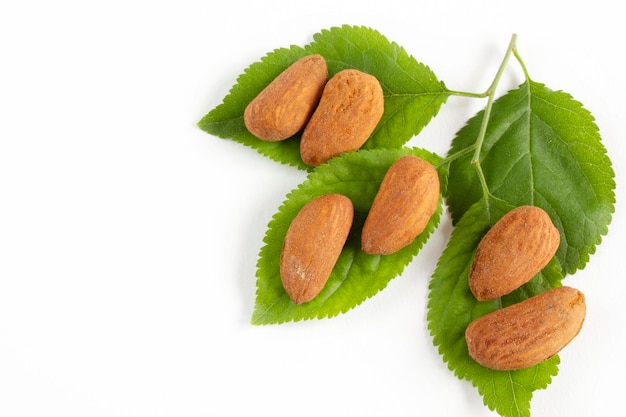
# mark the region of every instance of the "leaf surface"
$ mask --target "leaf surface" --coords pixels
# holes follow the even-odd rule
[[[240,76],[222,103],[205,115],[197,124],[201,129],[216,136],[233,140],[255,149],[260,153],[276,161],[306,170],[312,170],[301,161],[299,151],[300,133],[284,141],[276,142],[263,142],[248,132],[243,121],[243,113],[248,103],[279,74],[299,58],[311,54],[320,54],[326,59],[330,76],[343,69],[354,68],[374,75],[383,87],[385,111],[375,130],[362,148],[366,149],[385,148],[399,148],[420,131],[438,112],[450,94],[443,82],[439,81],[431,70],[408,55],[402,47],[388,40],[378,32],[370,28],[344,25],[319,32],[313,36],[313,42],[303,48],[298,46],[276,49],[248,67]]]
[[[390,165],[401,156],[413,154],[436,165],[441,162],[441,158],[425,150],[403,148],[392,150],[365,150],[347,153],[315,169],[300,186],[289,194],[269,223],[257,264],[257,293],[252,320],[252,324],[270,324],[307,319],[331,317],[348,311],[386,287],[390,280],[399,275],[421,248],[438,224],[442,208],[440,204],[423,232],[410,245],[391,255],[367,255],[360,250],[361,228],[382,180]],[[354,222],[347,242],[322,292],[310,302],[298,305],[292,302],[284,290],[280,278],[279,263],[282,244],[290,224],[304,204],[316,197],[331,193],[340,193],[350,198],[355,208]]]

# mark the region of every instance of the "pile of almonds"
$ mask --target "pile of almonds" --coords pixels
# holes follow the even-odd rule
[[[321,55],[310,55],[298,60],[275,78],[245,109],[244,120],[247,129],[261,140],[274,142],[287,139],[302,131],[299,154],[308,166],[318,166],[343,153],[360,149],[373,132],[384,111],[383,91],[375,76],[352,69],[342,70],[329,79],[326,63]],[[466,329],[465,336],[470,356],[481,365],[497,370],[515,370],[535,365],[554,356],[579,333],[586,314],[585,298],[581,292],[571,287],[559,287],[475,319]],[[555,254],[560,244],[560,234],[545,211],[535,206],[519,206],[503,216],[484,236],[477,248],[468,278],[470,289],[478,301],[492,300],[510,293],[529,281],[545,267]],[[353,223],[354,209],[350,198],[340,194],[327,194],[313,199],[303,206],[290,225],[283,244],[280,261],[280,275],[284,289],[295,304],[312,301],[324,287],[344,247]],[[404,156],[395,161],[386,172],[363,226],[361,237],[362,252],[374,255],[392,254],[411,244],[424,229],[437,207],[440,189],[437,172],[431,164],[415,156]]]
[[[300,152],[303,161],[310,166],[318,166],[345,152],[357,150],[367,141],[381,118],[384,110],[384,100],[381,85],[374,76],[354,69],[342,70],[329,79],[325,59],[319,55],[309,55],[298,60],[281,73],[249,103],[244,112],[244,121],[248,130],[262,141],[279,141],[289,138],[301,131]],[[294,303],[299,304],[313,300],[324,287],[344,246],[353,223],[354,211],[351,199],[341,194],[328,194],[313,199],[301,209],[290,225],[283,244],[280,262],[280,273],[283,287]],[[384,177],[362,229],[362,249],[365,253],[379,255],[392,254],[409,245],[423,231],[436,209],[439,198],[439,181],[437,172],[431,164],[415,156],[405,156],[394,162]]]
[[[283,285],[287,293],[294,302],[298,304],[310,301],[318,295],[325,285],[344,246],[351,228],[354,214],[352,202],[348,197],[340,194],[328,194],[313,199],[303,206],[289,226],[282,248],[280,263],[280,274]],[[394,253],[409,245],[423,231],[436,209],[439,198],[439,181],[436,170],[430,163],[410,154],[400,158],[391,165],[383,179],[363,226],[361,237],[361,247],[363,252],[374,255],[385,255]]]
[[[579,291],[570,287],[558,287],[475,319],[466,329],[465,336],[470,356],[481,365],[497,370],[514,370],[530,367],[553,357],[579,333],[585,318],[586,311],[585,296]],[[479,301],[491,300],[508,294],[530,280],[544,268],[556,253],[560,243],[560,234],[548,215],[543,209],[532,206],[520,206],[507,213],[487,232],[478,245],[468,277],[470,290]]]
[[[384,110],[383,92],[379,82],[374,76],[354,69],[341,70],[329,80],[326,62],[321,55],[309,55],[298,60],[281,73],[249,103],[244,112],[244,122],[248,130],[259,139],[272,142],[286,140],[302,130],[300,152],[303,162],[310,166],[317,166],[342,153],[359,149],[367,140],[382,117]]]

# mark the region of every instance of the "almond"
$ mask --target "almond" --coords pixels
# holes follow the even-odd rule
[[[485,315],[471,322],[465,331],[465,336],[470,356],[478,363],[491,369],[507,371],[530,367],[551,358],[564,348],[579,332],[585,319],[586,311],[585,296],[579,291],[570,287],[558,287],[502,309]]]
[[[271,142],[287,139],[303,129],[318,103],[328,78],[328,73],[325,59],[320,55],[309,55],[298,60],[281,73],[250,102],[244,112],[244,122],[247,129],[254,135],[260,139]]]
[[[493,299],[509,293],[527,282],[543,269],[555,254],[560,244],[560,234],[547,213],[542,208],[531,206],[520,206],[505,214],[483,237],[477,248],[469,274],[469,285],[472,292],[479,301]]]
[[[349,198],[339,194],[328,194],[316,198],[305,204],[289,226],[283,245],[280,260],[280,273],[283,286],[285,290],[294,303],[299,304],[310,301],[318,295],[326,283],[336,263],[346,241],[352,224],[354,212],[352,203]]]
[[[363,227],[361,241],[362,251],[369,254],[391,254],[411,244],[418,235],[422,232],[435,211],[439,202],[440,186],[437,171],[429,162],[415,156],[409,155],[400,158],[391,165],[382,181],[368,214]]]
[[[384,103],[383,92],[379,82],[374,76],[354,69],[348,69],[337,73],[326,84],[318,106],[303,131],[300,147],[300,153],[303,161],[310,166],[317,166],[342,153],[359,149],[367,140],[374,130],[384,111]]]

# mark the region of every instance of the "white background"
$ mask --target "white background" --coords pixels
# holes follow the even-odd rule
[[[318,30],[344,24],[372,26],[428,66],[452,89],[481,92],[489,86],[512,34],[517,32],[519,50],[533,79],[568,92],[594,114],[616,172],[618,205],[609,232],[586,268],[564,281],[586,293],[589,313],[581,334],[561,353],[560,373],[546,391],[537,391],[532,402],[532,416],[601,416],[623,407],[625,364],[623,251],[626,237],[623,198],[625,151],[623,42],[626,37],[619,2],[485,1],[268,1],[27,1],[3,2],[0,11],[0,416],[89,416],[176,417],[249,415],[272,416],[493,416],[470,383],[456,379],[433,347],[425,321],[428,281],[452,228],[447,217],[415,261],[380,294],[348,313],[334,319],[256,327],[249,324],[254,304],[256,260],[268,222],[288,192],[304,180],[305,173],[276,163],[239,144],[208,135],[195,127],[198,120],[221,101],[245,67],[276,47],[307,44]],[[443,106],[438,117],[410,144],[444,154],[455,133],[486,101],[454,97]],[[512,59],[498,95],[522,81],[519,65]]]

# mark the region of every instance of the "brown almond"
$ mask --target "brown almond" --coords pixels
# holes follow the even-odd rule
[[[417,236],[421,233],[436,210],[439,199],[440,188],[438,174],[434,167],[428,162],[415,156],[403,156],[393,163],[385,175],[365,221],[362,232],[361,243],[363,252],[370,254],[391,254],[411,244]]]
[[[570,287],[558,287],[502,309],[483,316],[471,322],[465,331],[465,336],[470,356],[478,363],[491,369],[507,371],[530,367],[551,358],[564,348],[579,332],[585,319],[586,311],[585,296],[579,291]]]
[[[310,166],[317,166],[342,153],[359,149],[367,140],[374,130],[384,111],[384,103],[383,92],[379,82],[374,76],[354,69],[347,69],[337,73],[326,84],[318,106],[304,129],[301,140],[300,149],[302,160]]]
[[[290,225],[283,244],[280,260],[280,273],[283,286],[289,296],[297,305],[311,300],[317,296],[326,283],[336,263],[346,241],[352,224],[354,211],[351,200],[345,196],[338,194],[328,194],[314,199],[303,206]]]
[[[469,285],[472,292],[479,301],[488,300],[508,294],[527,282],[543,269],[555,254],[560,244],[560,234],[547,213],[542,208],[531,206],[520,206],[505,214],[483,237],[477,248],[469,274]]]
[[[303,57],[291,65],[280,74],[249,103],[244,112],[244,122],[247,129],[254,135],[260,139],[271,142],[287,139],[303,129],[317,105],[328,78],[327,64],[322,56],[317,54]]]

